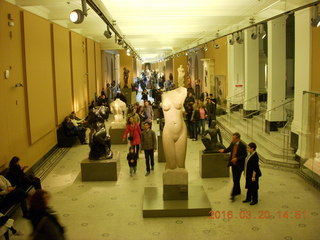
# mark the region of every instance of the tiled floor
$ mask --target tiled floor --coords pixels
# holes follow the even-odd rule
[[[216,215],[215,220],[208,217],[158,218],[143,219],[142,214],[142,206],[144,187],[149,186],[162,187],[162,175],[165,163],[158,163],[156,158],[155,171],[145,178],[145,165],[143,155],[139,158],[137,176],[129,177],[129,171],[125,157],[128,149],[128,145],[116,145],[112,146],[113,151],[121,151],[121,172],[117,182],[82,182],[80,174],[80,162],[88,156],[89,149],[88,145],[77,145],[70,150],[43,182],[43,187],[52,194],[51,204],[58,213],[62,224],[66,227],[68,240],[98,240],[102,239],[123,240],[166,240],[181,239],[188,240],[215,239],[220,240],[247,239],[312,240],[319,239],[320,233],[320,192],[307,183],[294,172],[261,166],[263,175],[260,182],[259,199],[259,204],[254,206],[242,203],[245,192],[233,202],[228,199],[232,184],[231,178],[200,179],[199,174],[199,150],[204,148],[201,143],[188,140],[186,167],[189,172],[189,185],[202,185],[207,193],[213,210]],[[15,227],[26,234],[30,233],[30,226],[27,220],[20,217],[18,211],[16,217]],[[299,218],[298,210],[303,212],[303,217]],[[25,239],[22,237],[12,237],[12,239]],[[251,213],[252,219],[245,219]],[[243,176],[241,180],[242,188],[244,184]],[[288,212],[288,218],[284,217]]]

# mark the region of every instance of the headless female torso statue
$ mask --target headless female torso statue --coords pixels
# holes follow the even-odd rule
[[[165,125],[163,131],[163,145],[166,161],[166,169],[185,168],[186,144],[187,144],[187,129],[184,121],[183,114],[183,104],[185,99],[187,95],[187,89],[183,87],[179,88],[162,94],[162,105],[165,121]]]
[[[110,104],[110,107],[111,111],[114,115],[114,120],[115,121],[111,122],[111,126],[114,130],[115,129],[125,128],[126,122],[123,116],[124,112],[126,112],[126,104],[118,98]]]

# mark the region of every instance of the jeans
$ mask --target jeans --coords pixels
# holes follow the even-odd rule
[[[199,131],[201,127],[202,130],[201,131],[202,136],[204,134],[205,130],[205,124],[206,120],[204,119],[200,119],[200,122]]]
[[[150,172],[150,163],[152,168],[154,165],[154,149],[149,149],[151,150],[144,150],[146,163],[146,171],[149,172]]]
[[[200,121],[195,121],[193,124],[193,137],[196,139],[198,139],[199,127],[200,127],[199,124],[200,126]]]

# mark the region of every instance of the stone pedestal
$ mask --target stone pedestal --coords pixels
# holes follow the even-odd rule
[[[229,167],[227,167],[229,159],[229,155],[225,153],[203,153],[203,151],[199,151],[199,158],[200,162],[199,164],[200,176],[203,178],[214,178],[225,177],[229,177]]]
[[[121,93],[122,91],[122,94],[126,97],[127,101],[127,104],[132,104],[132,99],[131,97],[132,93],[132,89],[130,88],[122,88]]]
[[[162,188],[158,187],[145,187],[144,191],[143,210],[143,218],[166,217],[181,217],[206,216],[210,216],[211,206],[209,201],[207,195],[202,186],[189,186],[189,200],[179,200],[163,201],[163,195]]]
[[[81,162],[81,169],[82,181],[117,181],[118,176],[120,171],[120,153],[120,151],[113,152],[113,157],[112,159],[104,160],[92,160],[86,159]]]
[[[111,127],[109,129],[109,134],[111,139],[111,143],[112,145],[115,144],[127,144],[127,137],[124,142],[122,139],[123,135],[125,130],[125,128],[117,128],[115,129]]]
[[[169,169],[165,170],[163,174],[163,199],[164,201],[171,200],[187,200],[188,198],[188,173],[186,169],[182,168],[178,168],[173,170]]]
[[[158,162],[166,162],[164,152],[162,140],[162,136],[159,131],[158,136],[158,140],[157,138],[158,142]]]

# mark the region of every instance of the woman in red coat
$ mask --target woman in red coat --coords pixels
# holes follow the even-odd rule
[[[140,140],[141,130],[138,123],[135,122],[133,117],[129,117],[128,121],[127,122],[126,129],[123,136],[123,140],[124,142],[129,132],[129,136],[128,138],[130,141],[130,145],[134,147],[135,147],[135,151],[138,158],[139,156],[139,148]]]

